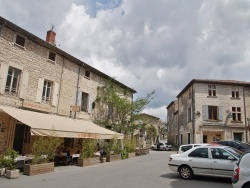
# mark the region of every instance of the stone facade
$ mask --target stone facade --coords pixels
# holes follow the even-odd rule
[[[112,78],[61,50],[54,45],[39,38],[26,31],[1,17],[0,18],[0,105],[5,106],[10,106],[38,112],[52,114],[69,117],[73,117],[90,121],[94,119],[104,117],[97,114],[101,111],[95,103],[98,87],[104,86],[106,79]],[[0,128],[4,127],[4,131],[0,131],[0,153],[7,147],[13,147],[13,143],[15,139],[16,120],[4,112],[0,111]],[[133,95],[136,91],[115,80],[113,80],[123,95],[125,89],[126,91],[126,97],[132,100]],[[80,106],[80,111],[74,112],[71,106]],[[84,107],[83,103],[86,103]],[[8,90],[7,85],[10,89]]]
[[[250,82],[245,82],[229,80],[192,80],[180,93],[177,97],[178,99],[178,120],[179,122],[177,126],[174,125],[174,121],[170,119],[168,120],[169,126],[178,127],[173,132],[169,132],[169,134],[176,134],[178,138],[177,145],[191,143],[208,143],[217,140],[233,140],[248,141],[249,139],[248,122],[250,110]],[[168,112],[169,116],[174,113],[169,107]]]
[[[177,100],[173,100],[167,107],[167,116],[168,136],[168,142],[173,145],[177,145],[177,140],[178,124],[178,102]]]

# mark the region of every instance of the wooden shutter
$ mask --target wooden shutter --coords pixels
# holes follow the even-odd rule
[[[219,111],[219,120],[222,121],[223,121],[223,107],[221,106],[218,107]]]
[[[20,93],[19,97],[22,99],[26,99],[26,91],[28,86],[29,74],[27,71],[23,71],[21,85],[20,89]]]
[[[8,70],[9,66],[3,63],[1,64],[0,73],[0,94],[4,94],[5,93],[6,79],[7,81]]]
[[[204,105],[202,107],[202,112],[203,120],[208,120],[208,106]]]
[[[91,113],[92,111],[92,95],[91,94],[87,94],[89,95],[88,104],[88,113]]]
[[[41,103],[42,99],[42,95],[44,82],[44,78],[39,78],[38,83],[37,93],[36,98],[36,102],[37,102]]]
[[[53,106],[57,106],[58,102],[59,87],[59,84],[55,82],[54,84],[53,95],[52,100],[52,104]]]

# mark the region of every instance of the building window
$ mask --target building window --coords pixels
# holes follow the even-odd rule
[[[208,106],[208,119],[211,120],[218,120],[218,113],[217,106]]]
[[[183,134],[181,134],[181,137],[180,144],[183,144]]]
[[[192,91],[190,87],[189,89],[189,99],[193,98],[192,97]]]
[[[239,107],[232,107],[232,120],[235,121],[241,121],[241,108]]]
[[[89,98],[87,93],[82,92],[81,107],[81,111],[87,112],[88,110],[88,102]]]
[[[49,52],[49,60],[54,61],[56,60],[56,54],[52,52]]]
[[[19,83],[21,72],[21,70],[16,69],[12,67],[9,67],[7,78],[5,90],[5,93],[10,95],[17,96],[18,92]]]
[[[216,96],[216,86],[214,85],[208,85],[208,95],[211,96]]]
[[[127,90],[124,90],[124,96],[128,95],[127,94]]]
[[[17,34],[15,43],[23,47],[25,46],[25,38],[18,35]]]
[[[192,107],[189,107],[188,110],[188,122],[191,122],[192,120]]]
[[[178,137],[179,136],[175,135],[175,142],[177,146],[178,144]]]
[[[90,78],[90,71],[86,70],[85,71],[85,77]]]
[[[232,98],[239,98],[239,91],[232,91]]]
[[[189,132],[188,134],[188,144],[192,143],[191,142],[191,138],[190,140],[191,136]]]
[[[44,103],[48,103],[46,104],[50,103],[51,99],[52,84],[52,82],[47,80],[44,80],[43,90],[42,97],[42,102]]]

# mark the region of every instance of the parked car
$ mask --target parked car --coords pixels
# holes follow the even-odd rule
[[[241,156],[241,158],[238,163],[237,162],[234,169],[234,173],[232,177],[232,182],[233,188],[250,188],[250,162],[249,164],[250,158],[250,153],[248,152]]]
[[[151,149],[156,150],[158,150],[171,151],[172,147],[172,145],[171,145],[166,142],[161,141],[158,143],[156,143],[151,146]]]
[[[250,146],[239,141],[214,141],[211,143],[221,144],[219,145],[229,146],[233,148],[235,148],[239,150],[244,152],[249,150],[250,152]]]
[[[210,145],[208,144],[186,144],[184,145],[180,145],[178,150],[177,153],[179,153],[179,154],[189,150],[190,149],[194,147],[196,147],[204,145]]]
[[[170,155],[169,163],[168,163],[170,170],[174,171],[179,173],[180,177],[184,179],[191,179],[193,175],[215,176],[220,177],[226,177],[231,178],[233,174],[234,167],[236,163],[239,159],[242,154],[242,152],[236,149],[227,146],[211,145],[204,145],[202,146],[194,147],[183,153],[179,154],[174,154]]]

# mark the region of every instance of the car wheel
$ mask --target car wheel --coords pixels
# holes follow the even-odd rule
[[[250,183],[246,183],[242,188],[250,188]]]
[[[180,167],[179,170],[179,174],[182,179],[191,179],[193,175],[192,169],[188,166],[184,165]]]

